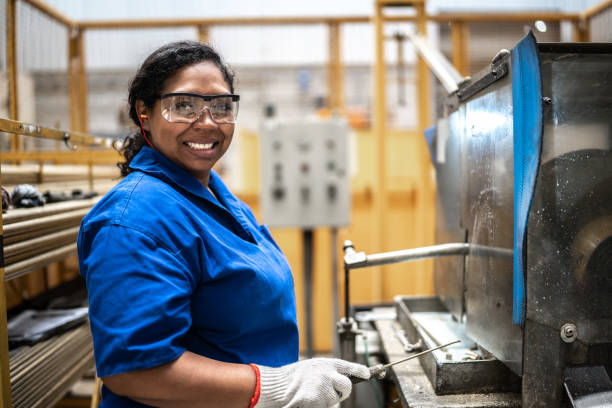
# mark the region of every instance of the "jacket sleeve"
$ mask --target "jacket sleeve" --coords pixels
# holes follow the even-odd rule
[[[115,225],[102,226],[92,237],[85,232],[79,236],[79,254],[80,270],[86,282],[88,292],[90,324],[94,342],[95,359],[99,377],[154,367],[173,361],[185,351],[183,339],[191,325],[190,299],[197,283],[186,262],[181,258],[180,253],[173,252],[153,237],[136,229]]]

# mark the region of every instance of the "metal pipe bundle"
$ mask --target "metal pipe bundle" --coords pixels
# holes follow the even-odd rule
[[[76,239],[81,220],[99,199],[95,198],[88,200],[78,200],[71,202],[56,203],[33,209],[20,209],[12,211],[3,217],[4,239],[5,246],[4,251],[5,277],[6,281],[22,276],[34,270],[41,268],[50,263],[58,261],[76,251]]]
[[[13,408],[24,408],[47,407],[52,406],[61,399],[76,380],[93,367],[93,345],[90,332],[87,324],[50,339],[31,346],[22,346],[10,352],[11,389]]]

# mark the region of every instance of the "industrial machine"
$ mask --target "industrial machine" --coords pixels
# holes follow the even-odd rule
[[[430,406],[467,406],[581,407],[612,406],[612,208],[612,44],[580,43],[538,44],[530,32],[513,50],[500,52],[486,69],[457,85],[445,98],[444,114],[427,134],[437,179],[436,246],[371,255],[358,252],[358,244],[345,243],[345,265],[347,278],[351,269],[431,257],[435,258],[435,296],[421,298],[398,296],[395,301],[396,317],[411,344],[421,340],[426,349],[454,339],[462,340],[461,345],[423,355],[420,362],[435,395],[463,396]],[[413,372],[396,369],[393,376],[405,406],[420,406],[419,391],[409,386]],[[351,340],[347,316],[340,332],[346,346]],[[382,338],[388,333],[378,325]]]

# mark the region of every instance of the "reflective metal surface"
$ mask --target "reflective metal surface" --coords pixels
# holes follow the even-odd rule
[[[465,131],[464,135],[461,204],[461,224],[468,230],[468,243],[473,244],[513,249],[513,118],[511,75],[508,75],[460,107],[459,112],[465,109]],[[517,374],[521,374],[522,346],[522,334],[520,328],[512,324],[512,260],[495,257],[468,256],[466,264],[466,289],[467,331],[468,335],[506,364]]]
[[[437,124],[435,144],[436,153],[435,157],[436,179],[438,190],[436,197],[436,224],[435,233],[436,245],[451,242],[466,242],[466,231],[460,224],[461,184],[459,177],[461,173],[461,142],[463,138],[464,128],[465,110],[462,109],[445,118],[440,119]],[[435,292],[440,298],[456,321],[462,321],[465,310],[464,287],[465,256],[460,257],[450,257],[436,258],[434,262],[434,282]]]

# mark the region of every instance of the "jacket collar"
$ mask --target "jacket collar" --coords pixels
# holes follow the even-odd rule
[[[147,174],[179,188],[204,200],[214,205],[238,221],[243,238],[252,242],[256,242],[250,230],[250,223],[243,211],[241,203],[229,190],[223,182],[221,178],[215,171],[211,169],[209,181],[209,186],[211,190],[215,192],[216,197],[198,180],[188,172],[173,162],[157,151],[146,146],[143,146],[140,151],[133,159],[130,164],[130,168]]]
[[[159,152],[147,146],[143,146],[139,152],[132,160],[129,167],[155,177],[180,188],[192,194],[218,205],[219,203],[206,187],[190,173],[167,158]],[[229,192],[217,174],[211,169],[209,184],[210,188],[219,196],[221,189],[225,194]]]

